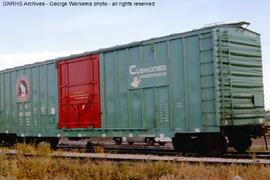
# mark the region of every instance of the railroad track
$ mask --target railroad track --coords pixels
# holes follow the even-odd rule
[[[149,155],[168,156],[177,157],[181,156],[183,157],[181,153],[176,152],[171,148],[167,147],[153,146],[122,146],[123,145],[118,146],[112,145],[114,146],[106,145],[97,145],[90,147],[86,148],[85,146],[70,146],[62,145],[57,147],[68,151],[76,149],[86,152],[91,153],[95,153],[100,152],[104,153],[123,154]],[[270,161],[270,152],[253,152],[241,153],[233,152],[229,152],[227,153],[219,156],[203,155],[192,153],[185,154],[184,158],[185,157],[202,157],[200,158],[207,157],[219,158],[230,159],[269,159]]]
[[[171,156],[176,156],[180,154],[176,152],[171,148],[156,146],[144,146],[116,145],[109,145],[97,144],[90,147],[83,146],[77,145],[75,146],[59,145],[58,148],[61,149],[69,151],[76,150],[76,149],[90,153],[100,152],[101,151],[105,153],[122,154],[134,154],[151,155],[155,155],[166,156],[164,155]]]
[[[0,152],[14,158],[20,154],[21,155],[32,158],[33,157],[38,157],[43,156],[41,157],[61,158],[65,158],[85,160],[100,161],[113,161],[120,162],[129,161],[138,162],[142,161],[153,162],[160,161],[180,163],[197,163],[218,164],[228,164],[226,165],[235,164],[251,164],[270,165],[270,159],[236,159],[228,158],[206,157],[195,157],[173,156],[165,156],[149,155],[121,154],[99,153],[89,153],[59,152],[55,152],[48,154],[44,155],[35,153],[26,153],[22,154],[15,150],[11,150],[4,152]]]
[[[270,160],[270,152],[255,152],[239,153],[233,152],[229,152],[225,154],[220,157],[225,158],[243,159],[266,159]]]
[[[23,155],[27,157],[44,156],[55,158],[67,158],[98,161],[103,160],[122,162],[123,161],[155,161],[178,162],[197,163],[220,164],[263,164],[270,165],[270,152],[242,153],[230,152],[218,157],[208,156],[204,156],[192,153],[183,156],[179,153],[175,152],[170,146],[139,146],[121,145],[93,144],[92,146],[78,145],[58,145],[59,149],[65,150],[65,152],[53,152],[53,153],[44,155],[36,153],[27,153],[23,154]],[[19,154],[22,156],[22,153],[15,150],[10,150],[6,152],[1,152],[6,154],[11,157],[15,157]],[[75,150],[76,152],[71,152]],[[96,153],[101,152],[103,153]]]

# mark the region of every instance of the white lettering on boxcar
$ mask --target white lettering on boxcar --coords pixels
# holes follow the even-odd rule
[[[133,75],[137,75],[148,74],[155,73],[166,72],[167,68],[167,66],[165,65],[159,65],[146,67],[136,68],[136,65],[131,65],[129,69],[130,69],[130,74]]]
[[[139,85],[143,79],[147,79],[152,78],[166,76],[167,74],[167,65],[158,65],[146,67],[138,67],[135,65],[131,65],[129,68],[129,74],[133,76],[134,76],[132,81],[130,85],[134,88],[140,87],[139,86]]]

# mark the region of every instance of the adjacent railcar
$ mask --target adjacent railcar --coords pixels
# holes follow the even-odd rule
[[[159,138],[161,144],[165,137],[172,137],[175,150],[183,152],[224,152],[229,145],[240,151],[248,149],[251,144],[251,138],[259,137],[265,133],[264,122],[264,107],[260,35],[243,27],[246,22],[237,23],[217,25],[179,34],[172,35],[99,50],[6,70],[0,72],[0,129],[1,141],[13,144],[17,140],[36,141],[49,140],[52,144],[56,144],[59,137],[81,138],[92,137],[112,137],[117,144],[121,144],[123,136],[132,144],[132,137],[143,137],[150,146]]]

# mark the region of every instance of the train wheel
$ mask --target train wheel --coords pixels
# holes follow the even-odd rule
[[[129,145],[133,145],[135,143],[133,141],[129,141],[128,143]]]
[[[173,148],[176,152],[180,152],[180,148],[176,142],[176,138],[174,136],[172,139]]]
[[[176,135],[173,139],[172,137],[172,143],[175,151],[181,153],[183,155],[184,155],[188,152],[190,151],[190,145],[191,145],[190,141],[188,141],[186,137],[180,137]]]
[[[113,138],[113,139],[116,145],[121,145],[122,143],[122,138],[120,137],[117,137]]]
[[[181,150],[181,149],[178,143],[177,142],[177,138],[173,137],[172,139],[172,143],[173,147],[176,152],[180,152]]]
[[[173,146],[176,152],[181,152],[183,156],[187,153],[198,153],[216,155],[224,153],[227,149],[227,142],[226,138],[218,134],[194,135],[186,135],[176,134],[174,138],[172,138],[172,140]]]
[[[161,146],[163,146],[167,143],[163,141],[159,141],[158,144]]]
[[[208,142],[206,147],[205,145],[206,152],[210,154],[216,156],[214,155],[219,155],[223,154],[227,151],[228,145],[228,139],[227,141],[226,137],[222,136],[215,136],[208,139]]]
[[[155,139],[151,137],[147,137],[145,140],[146,144],[149,146],[153,146],[155,143]]]
[[[57,149],[57,146],[59,142],[60,138],[51,138],[49,141],[50,146],[53,150]]]
[[[16,134],[3,134],[5,135],[0,135],[0,142],[1,140],[0,144],[8,147],[11,147],[16,144],[16,138],[17,138]]]
[[[237,152],[241,152],[241,153],[245,152],[249,149],[252,144],[251,138],[247,136],[243,136],[245,137],[236,137],[232,139],[232,146],[234,147]]]

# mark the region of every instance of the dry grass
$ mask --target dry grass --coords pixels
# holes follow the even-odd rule
[[[13,148],[17,150],[19,154],[32,153],[33,153],[37,150],[35,150],[35,146],[33,145],[28,144],[24,143],[17,143]]]
[[[249,149],[249,152],[267,152],[267,150],[269,153],[270,149],[270,145],[268,145],[268,151],[266,148],[265,146],[254,146]]]
[[[128,162],[120,163],[104,161],[83,161],[71,159],[56,159],[46,156],[40,156],[32,158],[22,156],[22,153],[31,153],[43,155],[48,155],[51,151],[49,144],[39,144],[38,146],[34,146],[25,144],[18,144],[14,147],[19,151],[19,155],[11,159],[4,155],[0,155],[0,179],[108,179],[106,180],[117,179],[163,179],[213,179],[230,180],[237,176],[239,176],[246,180],[253,179],[269,179],[270,170],[270,166],[257,165],[253,164],[247,166],[239,165],[207,165],[202,163],[200,164],[176,163],[160,162]],[[95,152],[103,153],[104,149],[100,146],[95,146]]]
[[[37,153],[41,155],[47,155],[51,153],[51,151],[50,144],[46,143],[39,143],[36,149]]]
[[[213,165],[197,164],[177,163],[155,162],[156,163],[148,162],[140,162],[136,163],[132,162],[125,162],[125,163],[84,161],[68,159],[54,159],[47,157],[38,157],[30,159],[22,156],[19,156],[13,159],[9,159],[4,155],[0,155],[0,179],[8,178],[9,179],[109,179],[165,179],[219,179],[223,180],[231,179],[236,176],[240,176],[245,179],[269,179],[270,170],[270,166],[251,165],[247,166],[237,165],[232,165],[228,166],[224,165],[215,166]]]
[[[98,145],[94,146],[94,152],[97,153],[104,153],[104,146],[103,146]]]
[[[21,143],[17,143],[12,149],[18,150],[17,151],[19,155],[27,153],[34,154],[43,155],[47,155],[51,153],[51,151],[50,144],[46,143],[39,143],[37,146],[32,144]]]

